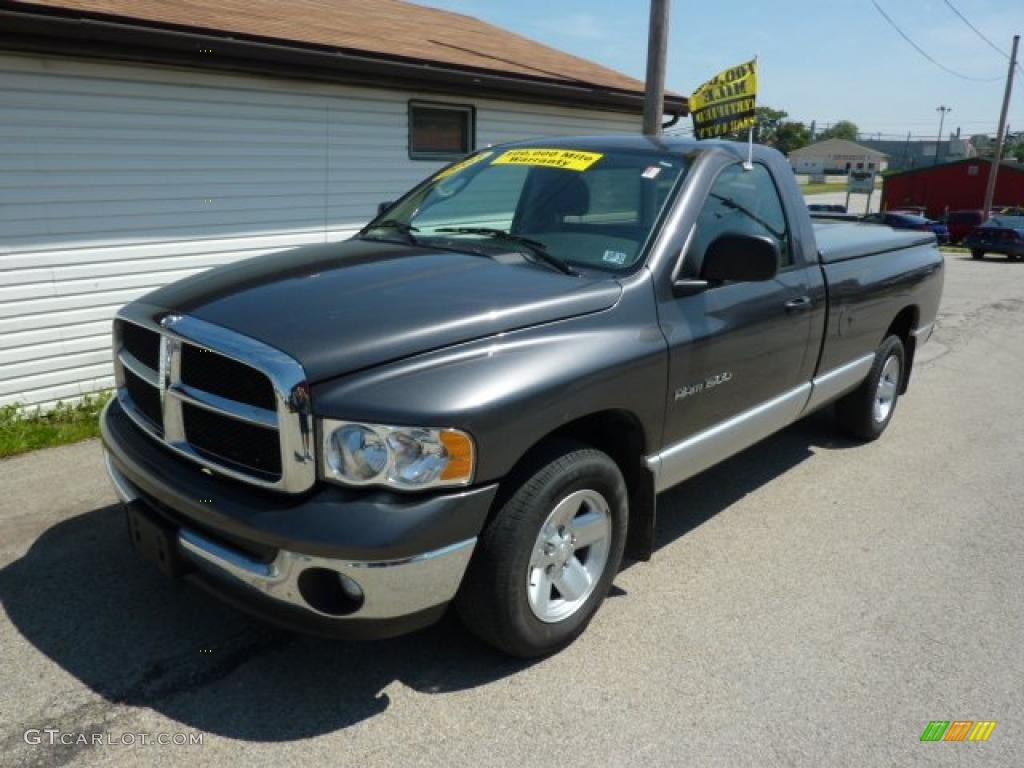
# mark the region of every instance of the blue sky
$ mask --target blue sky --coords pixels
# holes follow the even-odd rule
[[[907,132],[934,137],[938,129],[937,105],[953,107],[945,122],[948,129],[960,126],[965,134],[996,131],[1008,62],[983,42],[940,0],[878,0],[879,4],[923,49],[949,67],[971,77],[998,79],[992,82],[967,81],[944,72],[916,53],[882,18],[869,0],[704,0],[674,0],[667,77],[669,87],[685,94],[720,70],[759,54],[761,67],[761,103],[788,110],[792,118],[824,124],[850,118],[864,131],[906,136]],[[416,0],[422,4],[463,12],[642,79],[645,67],[648,3],[642,0]],[[1014,33],[1024,34],[1024,0],[952,0],[954,7],[1006,52]],[[1019,74],[1009,118],[1012,130],[1024,130],[1024,77]]]

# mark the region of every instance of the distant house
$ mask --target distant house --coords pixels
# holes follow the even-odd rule
[[[47,403],[111,386],[110,319],[119,306],[160,285],[216,265],[302,244],[346,238],[368,220],[379,201],[389,200],[453,160],[488,144],[537,136],[640,131],[644,85],[640,81],[464,15],[388,0],[214,0],[0,0],[0,361],[0,402]],[[685,115],[686,98],[669,93],[665,111]]]
[[[805,174],[844,174],[854,170],[883,171],[887,166],[887,155],[881,152],[851,141],[840,139],[828,139],[788,153],[790,163],[796,173]]]

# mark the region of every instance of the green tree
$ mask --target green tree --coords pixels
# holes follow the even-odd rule
[[[774,147],[786,153],[807,145],[810,141],[810,130],[804,123],[786,120],[788,112],[765,105],[756,108],[756,123],[754,127],[754,140],[758,143]],[[724,137],[730,140],[743,142],[748,140],[748,131],[744,130]]]
[[[851,121],[845,120],[841,120],[822,132],[819,138],[820,140],[831,139],[843,139],[851,141],[856,141],[858,136],[859,130],[857,125]]]
[[[808,145],[811,140],[810,130],[803,122],[785,121],[777,126],[773,147],[786,154]]]

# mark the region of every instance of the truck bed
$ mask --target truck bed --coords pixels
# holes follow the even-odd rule
[[[821,261],[826,264],[923,245],[935,244],[935,235],[930,232],[904,231],[881,225],[840,221],[814,220],[813,225]]]

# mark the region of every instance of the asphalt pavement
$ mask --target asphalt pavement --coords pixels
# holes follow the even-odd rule
[[[655,558],[623,569],[607,602],[581,640],[560,654],[531,664],[503,658],[472,639],[452,620],[407,638],[364,644],[309,639],[266,627],[182,584],[168,581],[129,551],[123,520],[105,478],[96,441],[0,461],[0,765],[376,766],[546,766],[550,765],[860,766],[1024,766],[1024,264],[947,254],[946,290],[936,336],[919,357],[910,389],[882,440],[863,446],[838,437],[827,411],[798,424],[661,497]],[[920,742],[931,720],[992,720],[998,723],[986,743]],[[141,745],[167,734],[202,736],[202,745]],[[48,746],[46,728],[70,735],[68,746]]]

